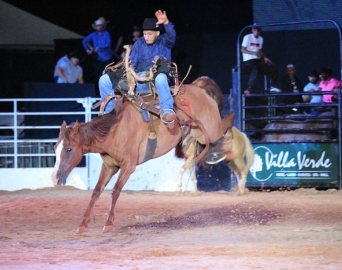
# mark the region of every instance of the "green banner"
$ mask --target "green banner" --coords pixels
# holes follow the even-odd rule
[[[266,144],[253,144],[255,152],[253,165],[250,169],[247,179],[247,186],[263,186],[267,187],[284,186],[309,187],[315,186],[328,187],[338,187],[339,180],[338,163],[338,143],[268,143]]]

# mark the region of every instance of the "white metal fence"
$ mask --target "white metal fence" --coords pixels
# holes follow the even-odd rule
[[[73,121],[87,122],[98,115],[98,111],[91,109],[92,105],[100,99],[87,97],[85,98],[51,99],[0,99],[0,105],[2,109],[0,116],[0,160],[0,190],[14,191],[26,188],[33,189],[53,186],[51,179],[52,168],[55,162],[55,156],[53,147],[57,140],[60,126],[65,119],[69,125]],[[135,172],[131,175],[130,180],[125,186],[124,190],[136,190],[175,191],[178,185],[179,169],[183,164],[183,159],[176,158],[172,149],[169,153],[138,166]],[[71,185],[81,189],[94,189],[100,174],[102,160],[99,154],[87,154],[84,158],[84,162],[73,170],[67,179],[67,185]],[[112,189],[117,178],[116,173],[105,189]],[[189,179],[190,175],[187,171],[183,179]],[[68,109],[62,108],[66,103],[70,103]],[[190,183],[184,189],[191,189]],[[5,111],[5,107],[12,107]],[[34,111],[34,107],[40,110]],[[45,105],[39,106],[40,102]],[[153,167],[153,174],[150,173]]]
[[[65,117],[72,121],[89,122],[92,117],[97,115],[98,112],[91,109],[92,105],[99,100],[98,98],[86,97],[84,98],[57,98],[51,99],[47,98],[33,99],[0,99],[0,104],[1,108],[10,108],[4,112],[0,112],[0,168],[46,168],[54,166],[54,151],[53,147],[58,136],[60,126]],[[74,104],[77,109],[72,111],[62,111],[50,110],[48,109],[62,107],[64,103]],[[38,109],[42,107],[46,109],[42,111],[33,111],[34,107]],[[50,119],[50,121],[44,121],[44,119]],[[55,106],[48,106],[53,103]],[[50,135],[55,133],[55,137]],[[37,123],[38,118],[41,120]],[[46,136],[43,135],[48,132]]]

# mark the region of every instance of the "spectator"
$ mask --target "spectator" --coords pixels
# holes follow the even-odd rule
[[[68,62],[69,62],[71,57],[72,51],[69,47],[65,47],[67,48],[64,48],[64,51],[65,55],[60,58],[57,62],[55,66],[54,72],[53,77],[54,75],[55,82],[57,82],[58,78],[57,68],[63,64],[63,63]]]
[[[112,44],[112,37],[110,33],[106,29],[107,25],[110,21],[106,21],[104,17],[101,17],[93,23],[92,27],[96,30],[85,37],[82,41],[83,46],[87,53],[94,56],[94,70],[95,80],[97,81],[101,76],[103,71],[107,65],[114,61],[114,56],[120,51],[122,44],[123,39],[120,35],[113,51]],[[117,59],[120,59],[120,56],[117,56]]]
[[[286,72],[287,74],[282,78],[281,83],[281,92],[286,93],[298,93],[303,91],[303,85],[300,79],[295,75],[296,71],[295,66],[292,64],[288,64],[286,68]],[[301,103],[302,101],[302,97],[298,95],[299,96],[281,96],[277,97],[277,102],[283,104],[294,104]],[[284,108],[280,109],[281,112],[286,114],[297,113],[298,113],[298,109],[296,108],[290,107],[292,108]]]
[[[255,91],[255,87],[257,76],[259,72],[266,75],[270,78],[270,91],[274,91],[278,92],[280,90],[275,87],[276,82],[278,73],[276,67],[272,63],[270,59],[266,57],[262,50],[263,46],[263,38],[260,34],[262,29],[254,24],[251,30],[252,30],[252,34],[248,34],[244,36],[241,47],[242,56],[243,56],[242,70],[247,70],[250,72],[247,89],[243,93],[247,95],[254,91]]]
[[[66,62],[65,62],[58,67],[57,66],[57,70],[58,76],[57,83],[78,83],[82,84],[83,82],[83,68],[78,65],[80,60],[80,55],[75,50],[71,55],[70,61]]]
[[[134,26],[133,29],[131,36],[127,38],[127,39],[124,43],[124,45],[129,45],[134,46],[132,45],[136,42],[135,41],[139,39],[142,35],[141,29],[137,28],[139,27]],[[122,60],[125,56],[126,54],[126,52],[124,49],[123,52],[122,51],[121,55]]]
[[[340,89],[341,85],[341,81],[337,79],[332,77],[333,71],[334,70],[324,67],[323,67],[320,73],[320,77],[321,81],[319,85],[319,90],[324,91],[337,91]],[[323,95],[322,100],[325,103],[329,103],[336,102],[337,100],[337,95],[327,94],[328,95]]]
[[[296,75],[296,70],[294,65],[292,64],[288,64],[286,68],[286,72],[287,74],[282,78],[281,83],[281,91],[285,93],[295,93],[302,92],[303,90],[303,85],[301,81]],[[284,97],[284,102],[290,104],[299,103],[297,102],[302,102],[302,98],[299,96],[286,96],[288,97]]]
[[[303,92],[315,92],[319,91],[319,82],[320,84],[319,76],[318,72],[316,70],[312,70],[308,75],[308,80],[309,80],[308,84],[304,87]],[[302,97],[304,102],[308,102],[312,104],[321,104],[322,102],[322,96],[320,95],[303,95]],[[311,115],[315,115],[319,114],[320,108],[312,107],[307,111],[309,111]]]

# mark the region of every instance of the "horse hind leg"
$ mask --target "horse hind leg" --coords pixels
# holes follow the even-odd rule
[[[246,183],[246,180],[247,174],[245,171],[243,160],[242,163],[240,165],[234,161],[233,163],[232,161],[228,163],[228,167],[233,171],[236,177],[238,182],[237,185],[238,189],[237,194],[240,195],[244,195],[248,193],[250,191],[245,187]],[[238,161],[237,159],[236,161]]]
[[[189,169],[193,188],[191,193],[193,194],[191,195],[197,195],[198,193],[197,184],[197,180],[195,170],[195,165],[193,164]]]
[[[189,160],[188,158],[182,167],[181,166],[180,173],[179,184],[177,190],[177,194],[180,195],[183,193],[183,188],[182,190],[183,184],[183,178],[184,174],[187,169],[189,170],[190,176],[192,182],[192,186],[193,188],[191,192],[194,195],[196,195],[198,191],[197,188],[197,180],[194,168],[194,160],[193,158],[189,158]]]
[[[197,181],[194,168],[195,162],[196,150],[197,143],[193,140],[188,147],[184,154],[185,158],[185,162],[181,168],[180,171],[180,178],[178,190],[179,194],[183,193],[182,192],[182,180],[184,173],[187,169],[189,170],[191,179],[192,181],[193,189],[191,193],[194,195],[197,194]]]
[[[246,183],[246,175],[245,173],[241,173],[239,174],[241,175],[237,176],[238,182],[238,195],[244,195],[248,193],[250,191],[245,187]]]
[[[182,190],[182,182],[183,176],[186,170],[187,169],[183,167],[185,166],[183,165],[180,170],[179,172],[180,174],[179,183],[177,189],[177,191],[176,191],[178,195],[181,195],[183,191]]]

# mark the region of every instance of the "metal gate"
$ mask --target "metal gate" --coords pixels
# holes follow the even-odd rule
[[[247,187],[271,187],[275,188],[286,187],[290,188],[297,187],[336,188],[341,189],[342,185],[341,176],[341,128],[342,124],[341,113],[341,89],[337,92],[332,92],[338,96],[338,102],[329,104],[322,104],[323,110],[331,112],[317,115],[297,114],[285,116],[278,116],[275,111],[280,108],[289,107],[289,105],[279,105],[275,100],[280,96],[291,96],[300,95],[304,93],[273,93],[265,91],[247,96],[242,94],[241,79],[241,53],[240,49],[243,32],[253,26],[249,25],[240,31],[237,41],[237,66],[232,70],[233,82],[233,110],[236,115],[235,126],[247,134],[251,140],[255,150],[255,161],[247,179]],[[298,28],[326,24],[332,25],[337,31],[339,42],[339,54],[340,80],[342,71],[341,66],[342,60],[341,33],[340,26],[334,21],[323,20],[319,21],[312,21],[292,22],[279,24],[257,25],[262,28],[266,27],[270,29],[289,26]],[[309,109],[315,105],[303,103],[296,105],[296,109]],[[268,81],[261,77],[260,81],[265,84],[263,89],[267,89]],[[296,139],[289,139],[292,133]],[[281,125],[290,122],[294,125]]]

